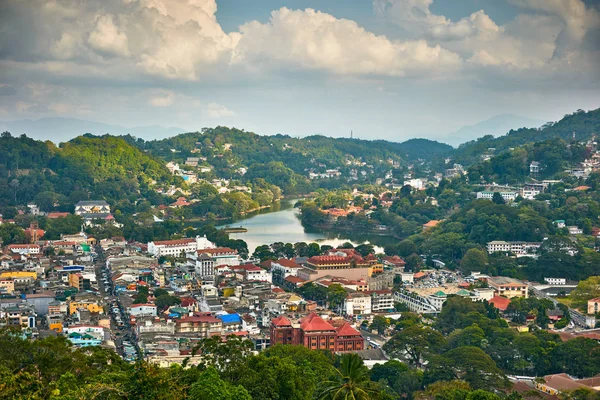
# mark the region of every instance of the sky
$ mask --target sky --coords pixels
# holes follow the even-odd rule
[[[70,117],[126,126],[158,125],[179,127],[192,131],[219,125],[232,126],[261,134],[350,136],[368,139],[405,140],[414,137],[442,139],[447,133],[500,114],[514,114],[551,122],[578,109],[600,108],[600,0],[166,0],[0,0],[0,120]]]

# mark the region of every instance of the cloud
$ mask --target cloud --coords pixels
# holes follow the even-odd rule
[[[13,87],[7,84],[0,84],[0,96],[12,96],[16,94],[17,94],[17,90]]]
[[[99,17],[97,20],[95,29],[89,34],[88,43],[92,49],[96,50],[102,54],[118,56],[127,56],[129,55],[127,35],[121,31],[114,23],[113,16],[109,14],[106,14]],[[68,35],[63,34],[60,42],[56,45],[60,48],[67,37],[66,43],[63,46],[72,49],[72,39],[68,39]]]
[[[72,109],[71,108],[68,104],[64,103],[52,103],[48,105],[48,109],[54,112],[59,114],[63,114],[68,112]]]
[[[588,33],[600,26],[600,20],[597,9],[587,6],[580,0],[510,0],[510,2],[528,11],[517,15],[514,19],[503,25],[497,25],[482,9],[455,22],[442,15],[436,15],[429,9],[434,0],[373,0],[374,9],[378,15],[401,27],[411,35],[428,37],[428,41],[458,54],[467,61],[467,65],[483,67],[503,65],[512,68],[535,70],[542,68],[557,71],[564,69],[568,65],[573,68],[589,72],[591,67],[589,53],[582,49],[583,40]]]
[[[15,104],[15,107],[18,112],[26,112],[33,107],[34,107],[37,105],[35,104],[28,103],[20,101]]]
[[[355,75],[404,76],[409,73],[451,69],[460,65],[461,59],[455,54],[438,46],[429,46],[425,40],[393,41],[382,35],[376,35],[364,29],[354,21],[336,18],[332,15],[311,9],[301,10],[291,10],[285,7],[272,12],[269,22],[264,24],[257,21],[246,23],[240,27],[241,36],[233,62],[255,66],[259,65],[268,67],[274,65],[296,68],[323,70],[334,74]]]
[[[204,112],[207,116],[213,118],[217,118],[230,117],[236,115],[233,111],[222,105],[215,103],[210,103],[206,105]]]
[[[170,106],[174,103],[175,97],[175,93],[171,91],[167,90],[162,90],[155,92],[156,94],[149,98],[148,103],[155,107],[166,107]]]

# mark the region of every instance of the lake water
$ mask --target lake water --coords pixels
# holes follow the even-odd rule
[[[292,208],[297,200],[283,200],[278,204],[242,219],[218,227],[218,228],[231,227],[243,227],[249,231],[242,233],[231,233],[230,238],[243,240],[247,243],[250,255],[258,245],[269,244],[277,242],[289,243],[304,242],[308,243],[315,242],[321,245],[330,245],[335,247],[349,241],[355,246],[364,243],[371,243],[375,245],[376,252],[383,252],[382,246],[389,243],[394,243],[398,241],[392,238],[377,236],[372,237],[365,235],[344,232],[340,233],[313,231],[307,231],[300,222],[298,209]]]

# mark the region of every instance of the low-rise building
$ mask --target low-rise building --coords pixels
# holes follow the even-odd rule
[[[196,238],[190,238],[173,240],[157,241],[148,242],[148,252],[157,257],[165,256],[172,257],[177,257],[187,253],[195,252],[199,250],[210,249],[216,248],[214,244],[204,237],[197,236]]]
[[[492,200],[494,195],[494,193],[499,193],[502,197],[503,199],[506,203],[511,202],[515,200],[519,193],[518,192],[510,191],[500,191],[496,192],[492,191],[483,191],[481,192],[477,192],[477,199],[485,199]]]
[[[489,287],[495,289],[496,295],[503,296],[508,298],[523,297],[528,298],[528,285],[523,282],[513,278],[497,276],[498,277],[490,277],[486,278],[488,283]]]
[[[394,309],[394,300],[393,295],[391,290],[372,290],[367,292],[371,298],[371,310],[373,313],[382,312],[388,312]]]
[[[144,304],[134,304],[129,307],[128,310],[129,315],[136,317],[153,317],[157,316],[157,306],[151,303]]]
[[[596,314],[600,313],[600,297],[599,297],[588,300],[587,305],[587,313],[590,314]]]

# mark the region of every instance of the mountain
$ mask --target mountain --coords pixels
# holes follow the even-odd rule
[[[62,209],[67,209],[79,200],[96,199],[104,199],[112,203],[123,201],[132,201],[149,193],[148,187],[153,183],[164,185],[174,183],[179,179],[170,174],[163,162],[133,146],[121,138],[107,135],[100,137],[87,134],[76,138],[57,147],[50,141],[44,142],[25,137],[3,134],[0,138],[0,205],[23,204],[34,201],[45,209],[52,209],[55,202]]]
[[[571,114],[565,115],[560,121],[547,123],[539,128],[522,128],[515,130],[511,130],[503,136],[495,137],[488,135],[472,141],[461,144],[452,154],[453,161],[465,165],[470,165],[480,162],[483,155],[502,156],[509,150],[526,146],[530,147],[539,143],[552,141],[556,142],[563,141],[566,146],[573,141],[574,136],[576,142],[586,141],[600,131],[600,109],[590,111],[578,110]]]
[[[473,125],[464,126],[456,131],[439,138],[441,140],[452,145],[457,146],[462,143],[470,141],[486,135],[491,135],[496,137],[504,134],[512,129],[524,128],[536,128],[543,125],[545,121],[530,118],[511,114],[501,114],[479,122]]]
[[[52,117],[53,118],[43,118],[35,120],[28,120],[0,121],[0,131],[8,131],[17,136],[23,134],[35,139],[44,140],[51,138],[54,143],[65,142],[85,133],[90,133],[96,135],[102,135],[106,134],[117,135],[130,135],[143,138],[147,140],[158,139],[173,136],[188,131],[188,130],[176,127],[165,127],[156,125],[133,127],[128,127],[72,118],[68,118]]]

